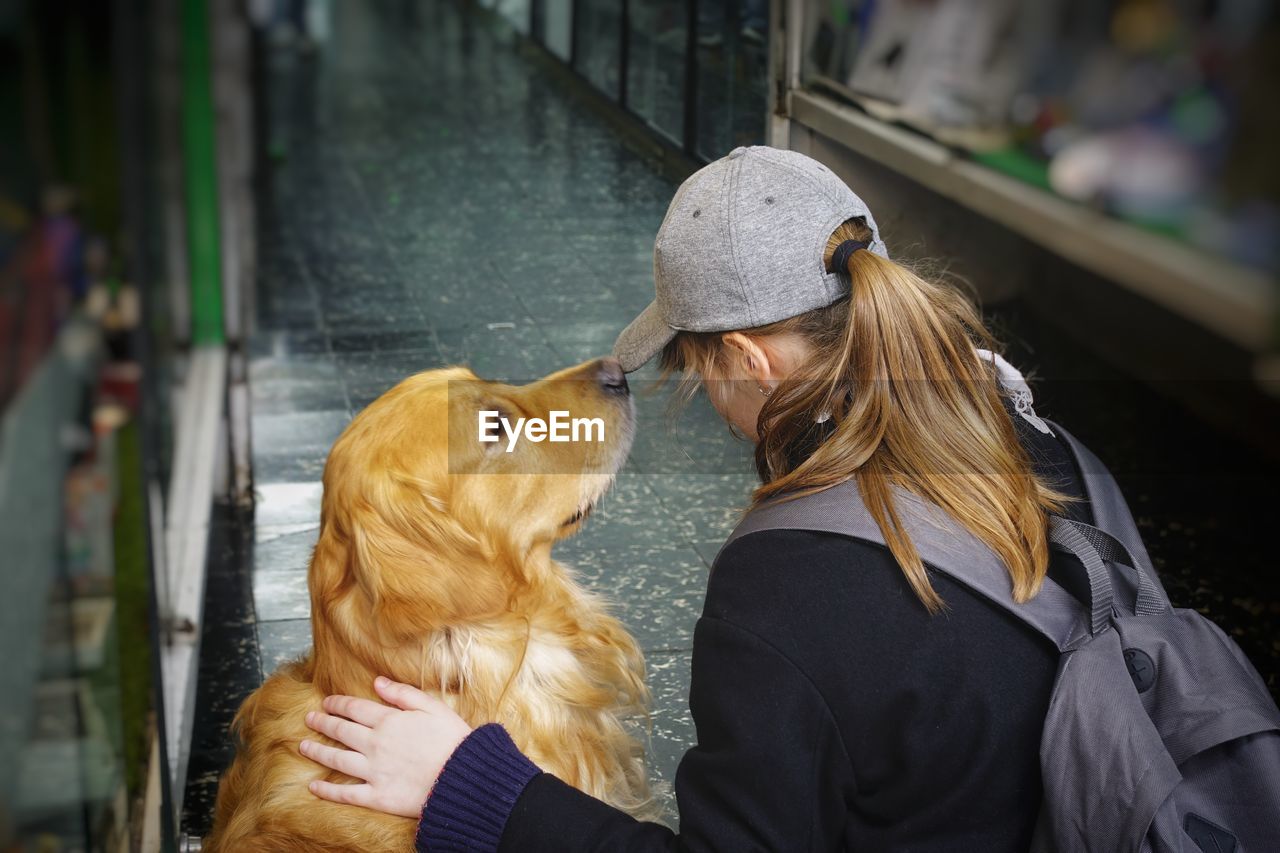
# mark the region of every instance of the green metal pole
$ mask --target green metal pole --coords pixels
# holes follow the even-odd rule
[[[193,344],[221,343],[224,339],[215,119],[213,99],[209,13],[206,0],[184,0],[182,7],[182,112],[188,248],[191,285],[192,325],[191,332]]]

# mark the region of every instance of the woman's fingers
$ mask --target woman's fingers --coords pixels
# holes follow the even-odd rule
[[[374,683],[375,690],[382,699],[404,710],[431,711],[443,703],[420,690],[410,685],[393,681],[384,677],[379,676]]]
[[[321,712],[309,712],[305,718],[306,725],[312,729],[342,743],[348,747],[366,754],[371,746],[371,729],[359,723]]]
[[[471,730],[467,723],[443,702],[411,686],[380,678],[374,688],[387,705],[346,696],[329,696],[323,701],[327,713],[313,712],[306,715],[306,725],[348,747],[351,751],[306,741],[299,747],[303,755],[326,767],[365,781],[361,784],[345,785],[316,781],[308,787],[315,796],[330,801],[372,808],[383,812],[414,818],[421,815],[424,801],[450,755]]]
[[[337,784],[318,780],[310,783],[308,787],[312,794],[322,799],[333,802],[366,807],[372,807],[374,799],[373,790],[367,783],[357,784]]]
[[[367,780],[369,775],[368,760],[362,753],[329,746],[304,739],[299,747],[301,753],[308,758],[328,768],[362,780]]]
[[[330,695],[323,700],[322,706],[327,712],[344,717],[371,728],[377,725],[395,711],[382,703],[356,697],[341,695]]]

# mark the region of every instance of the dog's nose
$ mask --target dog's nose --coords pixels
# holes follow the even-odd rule
[[[612,357],[601,358],[597,371],[597,377],[601,386],[606,393],[625,395],[629,394],[629,386],[624,373],[618,360]]]

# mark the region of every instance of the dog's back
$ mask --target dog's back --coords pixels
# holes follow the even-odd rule
[[[347,782],[355,780],[326,770],[299,755],[298,744],[305,738],[330,742],[305,727],[305,713],[319,709],[323,696],[307,676],[312,661],[305,659],[282,666],[244,702],[232,725],[239,738],[236,758],[221,780],[216,805],[214,827],[203,848],[210,853],[287,853],[307,851],[326,853],[363,853],[367,851],[413,851],[414,821],[317,799],[308,791],[307,784],[316,778]]]

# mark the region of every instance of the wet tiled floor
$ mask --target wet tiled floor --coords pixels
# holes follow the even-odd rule
[[[261,210],[259,301],[250,372],[256,509],[247,525],[230,513],[218,530],[186,820],[190,832],[205,831],[218,771],[230,756],[226,725],[244,695],[279,664],[310,645],[305,567],[317,535],[321,474],[328,447],[355,413],[408,373],[461,361],[488,378],[522,381],[609,351],[617,332],[651,299],[651,242],[675,186],[620,143],[607,124],[565,94],[480,19],[470,23],[453,4],[413,3],[385,6],[353,0],[334,4],[333,39],[313,56],[277,54],[268,73],[268,142],[274,162]],[[1014,340],[1014,361],[1073,380],[1040,392],[1058,397],[1044,406],[1116,465],[1175,599],[1206,609],[1237,635],[1274,683],[1280,644],[1273,625],[1280,610],[1258,534],[1267,525],[1258,501],[1270,493],[1268,470],[1199,427],[1165,428],[1182,417],[1167,402],[1088,357],[1050,325],[1028,318],[1014,306],[1001,315]],[[581,534],[555,551],[587,584],[610,597],[646,652],[655,702],[652,764],[656,777],[671,780],[678,757],[694,738],[687,708],[690,645],[710,562],[754,484],[748,452],[706,407],[694,404],[672,424],[665,395],[639,396],[640,434],[618,485]],[[1189,446],[1221,449],[1192,471],[1171,463]],[[1235,521],[1223,528],[1224,499]]]

